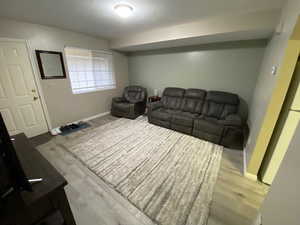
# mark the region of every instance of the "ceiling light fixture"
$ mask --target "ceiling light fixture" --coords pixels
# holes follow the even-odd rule
[[[125,3],[120,3],[122,4],[118,4],[114,6],[114,9],[115,11],[120,17],[125,18],[129,17],[132,13],[133,11],[133,7]]]

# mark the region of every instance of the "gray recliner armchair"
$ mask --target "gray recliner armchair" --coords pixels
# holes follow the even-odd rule
[[[111,112],[113,116],[129,118],[130,119],[134,119],[141,115],[145,113],[147,97],[147,90],[144,88],[140,86],[129,86],[124,89],[123,96],[121,97],[116,97],[112,99]]]

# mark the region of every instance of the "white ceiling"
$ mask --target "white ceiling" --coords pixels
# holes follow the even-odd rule
[[[270,10],[268,11],[258,11],[250,13],[245,13],[238,15],[229,15],[209,18],[200,20],[195,22],[182,24],[149,30],[144,32],[136,33],[126,36],[122,36],[116,39],[110,40],[110,48],[122,51],[136,51],[154,49],[196,45],[221,42],[245,40],[266,39],[270,38],[274,33],[279,22],[280,10]]]
[[[271,35],[271,31],[262,31],[260,32],[245,32],[227,33],[208,36],[204,36],[189,38],[165,41],[145,44],[128,46],[121,48],[117,48],[118,50],[129,53],[130,52],[145,51],[149,50],[162,49],[174,48],[175,47],[194,46],[203,45],[202,47],[209,44],[213,43],[215,44],[223,42],[243,41],[252,40],[264,40]]]
[[[131,35],[137,32],[142,32],[150,29],[195,21],[204,18],[217,15],[238,14],[251,11],[275,9],[280,9],[284,0],[202,0],[108,0],[0,0],[0,16],[23,21],[58,27],[84,33],[109,39],[113,39],[122,36]],[[123,19],[118,17],[112,9],[115,4],[121,2],[127,2],[135,8],[133,15],[129,18]]]

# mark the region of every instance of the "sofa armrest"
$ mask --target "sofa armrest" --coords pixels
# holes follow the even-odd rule
[[[125,98],[121,97],[114,97],[112,100],[112,102],[116,103],[127,102]]]
[[[152,111],[162,107],[162,105],[161,101],[158,101],[154,102],[148,103],[148,111]]]
[[[130,103],[136,104],[141,103],[139,104],[143,103],[146,103],[146,99],[138,99],[136,100],[130,100]]]
[[[225,116],[227,117],[223,120],[218,121],[224,125],[233,126],[237,126],[241,127],[243,125],[241,117],[239,114],[231,114],[227,116]]]

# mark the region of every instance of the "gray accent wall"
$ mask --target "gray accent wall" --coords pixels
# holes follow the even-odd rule
[[[50,128],[54,128],[68,123],[97,115],[106,112],[110,111],[111,100],[113,97],[121,95],[124,88],[128,83],[128,64],[126,55],[115,52],[113,54],[114,66],[117,84],[117,88],[112,90],[98,91],[90,93],[78,94],[73,94],[71,88],[70,82],[68,74],[66,79],[41,80],[36,61],[36,57],[34,51],[37,49],[63,52],[65,46],[76,47],[97,50],[105,50],[109,49],[109,44],[107,40],[97,38],[83,34],[57,28],[35,24],[19,22],[0,18],[0,38],[8,38],[23,39],[27,40],[30,46],[30,52],[33,59],[34,70],[38,77],[38,81],[41,86],[41,90],[45,98],[45,102],[48,113],[47,114],[50,123]]]
[[[247,41],[213,44],[202,46],[198,46],[139,52],[134,53],[129,56],[129,78],[130,84],[142,85],[148,89],[149,95],[152,95],[154,89],[159,89],[160,94],[165,87],[201,88],[201,89],[212,90],[226,91],[238,94],[248,105],[250,104],[257,79],[266,44],[266,40],[259,40],[255,41]]]

